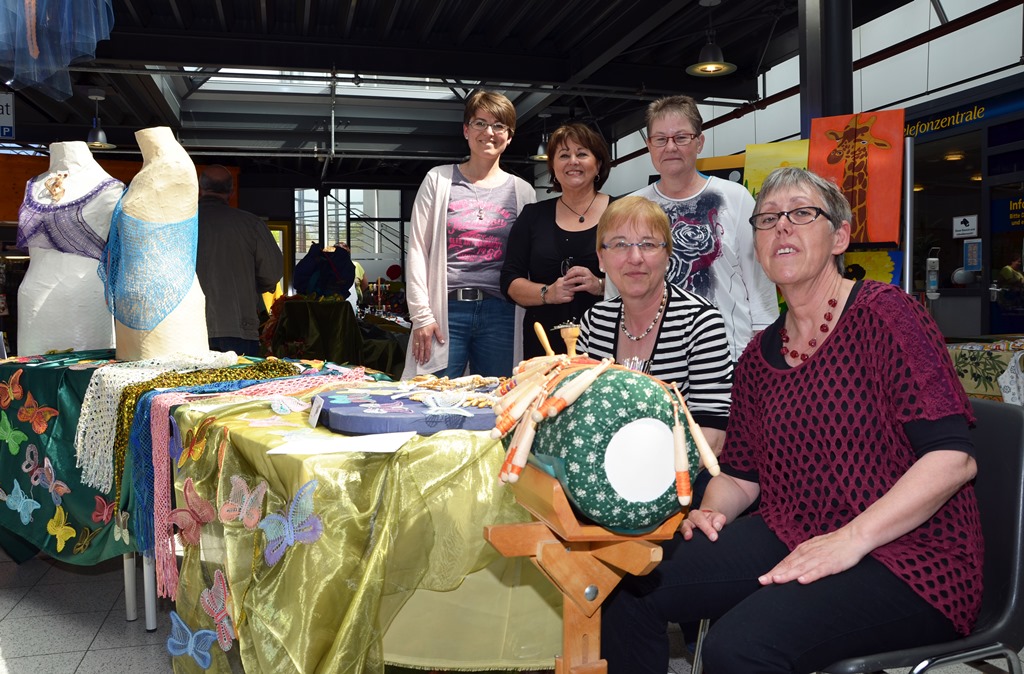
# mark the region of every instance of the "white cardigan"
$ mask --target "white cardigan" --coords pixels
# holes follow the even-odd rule
[[[430,170],[421,184],[414,203],[409,236],[409,247],[406,264],[406,295],[413,330],[435,323],[439,325],[446,339],[445,344],[433,343],[430,358],[422,365],[418,364],[413,356],[413,340],[410,336],[402,380],[421,374],[433,373],[448,367],[448,329],[447,244],[446,237],[447,215],[454,165],[441,165]],[[536,201],[535,189],[519,177],[514,177],[518,214],[525,205]],[[517,306],[515,324],[515,342],[513,362],[509,364],[509,372],[522,359],[522,308]]]

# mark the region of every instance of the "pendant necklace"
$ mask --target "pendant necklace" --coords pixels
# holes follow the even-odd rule
[[[621,325],[621,331],[631,341],[637,342],[645,338],[652,331],[662,315],[666,306],[668,293],[666,284],[664,289],[660,304],[657,312],[653,320],[643,333],[637,336],[632,335],[626,327],[625,307],[623,307],[623,311]]]
[[[579,213],[565,202],[563,197],[559,197],[559,201],[579,218],[579,223],[584,223],[586,214],[588,212],[595,201],[597,196],[596,191],[588,206],[583,212],[584,213]]]
[[[779,334],[783,345],[781,349],[781,354],[785,356],[787,355],[794,360],[798,358],[801,361],[806,361],[815,350],[818,345],[818,341],[816,337],[809,340],[807,344],[808,348],[806,352],[801,352],[788,346],[790,338],[785,327],[779,328]],[[832,321],[834,316],[833,311],[838,305],[838,299],[835,296],[827,301],[828,307],[823,316],[823,321],[819,327],[819,330],[823,335],[829,332],[829,325]]]
[[[484,221],[484,215],[483,202],[478,193],[475,185],[469,177],[462,171],[460,165],[460,171],[465,179],[466,180],[466,184],[469,188],[477,205],[477,217],[478,221]]]

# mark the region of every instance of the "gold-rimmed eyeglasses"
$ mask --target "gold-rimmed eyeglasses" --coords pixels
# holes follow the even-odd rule
[[[809,224],[821,216],[831,221],[831,216],[820,207],[801,207],[790,211],[770,212],[763,212],[752,215],[748,220],[756,230],[771,230],[778,224],[782,217],[786,216],[793,225],[804,225]]]
[[[500,122],[489,123],[481,119],[474,119],[469,122],[470,127],[478,131],[483,131],[490,127],[496,135],[506,133],[511,129],[508,125]]]
[[[678,147],[683,147],[690,144],[699,134],[691,133],[680,133],[673,136],[653,136],[649,137],[650,143],[656,147],[665,147],[670,139]]]

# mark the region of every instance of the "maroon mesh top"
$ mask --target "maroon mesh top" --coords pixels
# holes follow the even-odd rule
[[[888,491],[917,459],[902,427],[903,423],[962,414],[972,423],[974,417],[936,324],[919,304],[897,287],[866,280],[824,344],[800,367],[783,370],[770,366],[760,351],[764,333],[757,335],[736,368],[726,444],[719,462],[730,475],[759,482],[761,490],[760,514],[768,526],[791,550],[806,539],[841,528]],[[950,619],[959,633],[968,634],[978,614],[982,593],[983,539],[973,485],[964,486],[928,522],[870,553]]]

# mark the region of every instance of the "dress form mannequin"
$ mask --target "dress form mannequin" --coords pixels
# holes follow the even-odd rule
[[[96,276],[97,256],[107,238],[112,211],[125,185],[107,174],[95,160],[85,142],[72,141],[50,144],[50,171],[29,181],[19,217],[19,243],[25,243],[30,253],[30,264],[18,291],[18,315],[17,354],[24,356],[71,348],[78,350],[110,348],[114,346],[113,321],[105,305],[102,281]],[[63,251],[55,240],[66,244],[74,240],[80,244],[74,252],[68,244]]]
[[[176,140],[169,127],[155,127],[138,131],[135,135],[143,157],[143,166],[120,201],[124,215],[151,223],[177,223],[193,218],[197,214],[198,184],[195,166],[186,152]],[[205,298],[195,274],[194,250],[191,260],[192,282],[180,303],[150,329],[136,329],[125,324],[115,315],[115,329],[117,344],[117,358],[123,360],[142,360],[175,353],[204,354],[209,352],[205,313]],[[181,250],[164,250],[158,247],[150,251],[154,255],[144,261],[146,265],[155,268],[167,262],[180,262]],[[196,224],[193,219],[191,226],[194,241]]]

